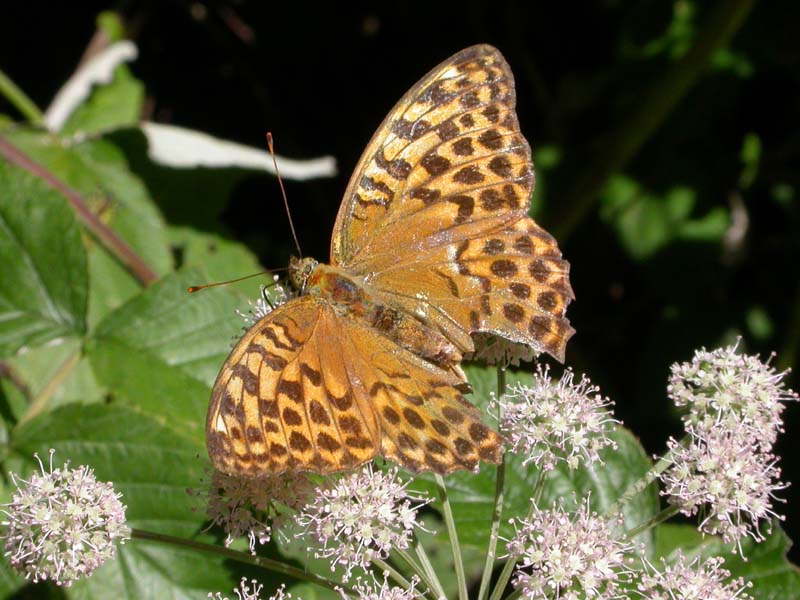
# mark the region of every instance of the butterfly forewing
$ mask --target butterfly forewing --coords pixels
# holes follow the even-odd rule
[[[555,240],[527,216],[534,179],[529,146],[520,132],[516,116],[514,82],[509,66],[497,50],[486,45],[465,49],[429,73],[395,107],[371,141],[350,182],[336,224],[331,248],[332,262],[368,278],[387,303],[398,304],[412,314],[421,315],[465,352],[473,349],[468,333],[488,332],[534,346],[563,361],[565,345],[573,331],[564,315],[573,294],[568,279],[569,264],[563,261]]]

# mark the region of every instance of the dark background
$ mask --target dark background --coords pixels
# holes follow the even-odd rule
[[[658,120],[659,106],[679,84],[653,96],[647,92],[692,69],[680,61],[688,48],[713,40],[718,16],[750,3],[739,1],[697,3],[656,1],[395,3],[270,3],[239,0],[214,2],[16,3],[0,24],[0,67],[43,108],[74,69],[94,33],[99,11],[116,9],[140,52],[130,69],[146,85],[146,118],[187,127],[263,148],[265,131],[273,131],[278,154],[296,158],[334,154],[341,170],[337,179],[285,184],[304,254],[326,259],[331,228],[350,172],[375,128],[402,94],[435,64],[468,45],[487,41],[502,50],[516,75],[519,119],[537,162],[536,218],[555,234],[571,267],[577,300],[568,312],[577,333],[567,349],[567,363],[589,375],[616,403],[617,415],[639,436],[648,452],[661,453],[668,436],[682,430],[664,392],[670,363],[691,359],[694,348],[724,345],[742,334],[747,353],[778,354],[772,363],[783,369],[795,362],[800,334],[798,199],[800,155],[800,4],[791,0],[757,3],[725,51],[698,74]],[[649,235],[644,224],[633,226],[615,216],[613,194],[603,192],[609,174],[624,173],[658,207],[677,185],[695,192],[690,219],[700,219],[715,210],[747,217],[743,238],[730,242],[673,234],[645,257],[632,252],[622,237]],[[284,266],[293,247],[275,179],[253,176],[237,186],[221,216],[186,224],[216,229],[247,243],[268,267]],[[778,446],[786,480],[800,482],[796,440],[800,434],[799,406],[787,407],[787,431]],[[800,532],[800,493],[795,485],[784,492],[787,531],[795,540]],[[761,141],[754,176],[744,183],[741,151],[747,134]],[[173,225],[191,218],[163,199],[162,211]],[[628,157],[618,149],[639,136]],[[12,111],[0,99],[0,113]],[[800,388],[793,373],[787,384]],[[650,133],[648,118],[658,121]]]

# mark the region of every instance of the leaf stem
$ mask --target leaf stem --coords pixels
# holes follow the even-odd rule
[[[489,539],[485,563],[478,594],[478,600],[485,600],[488,594],[492,573],[494,568],[500,521],[502,514],[504,499],[504,484],[506,463],[504,453],[497,468],[495,484],[495,498],[490,529]],[[506,388],[505,367],[497,365],[497,396],[498,400],[504,395]],[[502,404],[498,401],[497,406],[497,419],[499,424],[502,417]]]
[[[65,361],[61,364],[42,390],[36,395],[27,410],[22,416],[17,424],[19,425],[30,420],[42,412],[46,407],[50,398],[76,366],[81,356],[81,351],[77,349],[69,355]]]
[[[466,581],[462,556],[451,505],[450,505],[444,480],[441,475],[436,474],[435,478],[441,502],[442,502],[445,522],[448,530],[448,535],[451,543],[458,588],[458,596],[459,600],[468,600]]]
[[[673,464],[673,451],[669,450],[665,455],[661,457],[657,463],[638,480],[631,484],[627,489],[605,512],[606,515],[612,515],[621,511],[633,497],[641,492],[649,486],[662,473]],[[682,443],[687,443],[685,438]]]
[[[0,93],[30,122],[37,125],[42,123],[44,117],[42,112],[30,98],[0,69]]]
[[[681,510],[677,507],[673,506],[669,506],[646,521],[642,523],[626,533],[626,537],[631,540],[632,540],[641,533],[644,532],[676,515]]]
[[[28,171],[45,182],[51,187],[62,194],[72,206],[78,217],[88,229],[112,255],[116,257],[142,284],[149,285],[157,279],[157,275],[131,247],[89,209],[80,193],[73,189],[40,164],[36,162],[2,136],[0,136],[0,155],[5,157],[8,161]]]
[[[595,157],[591,167],[576,179],[573,185],[561,198],[559,205],[565,208],[553,215],[548,228],[561,243],[572,233],[593,207],[599,194],[612,174],[622,169],[653,135],[688,92],[708,66],[713,54],[728,43],[745,21],[756,0],[720,0],[713,8],[702,31],[696,35],[694,44],[686,54],[654,82],[650,87],[639,94],[641,99],[638,106],[604,144],[602,153]]]
[[[309,582],[334,591],[341,589],[347,593],[357,596],[354,590],[350,588],[318,575],[304,571],[279,561],[205,543],[169,535],[157,533],[136,529],[131,529],[131,539],[157,542],[192,549],[211,554],[217,554],[244,563],[253,565],[300,580]]]

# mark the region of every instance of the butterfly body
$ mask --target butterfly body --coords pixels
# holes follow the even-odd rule
[[[351,179],[333,231],[330,265],[310,259],[292,259],[288,276],[300,295],[266,315],[241,338],[222,368],[213,389],[207,423],[208,450],[216,467],[223,472],[252,476],[302,470],[325,473],[352,468],[380,454],[412,470],[430,470],[440,473],[475,468],[480,460],[499,463],[502,452],[501,436],[483,423],[479,410],[462,396],[469,386],[459,364],[463,354],[474,350],[473,333],[488,333],[545,351],[561,360],[572,330],[563,314],[573,296],[568,277],[569,265],[562,258],[554,239],[527,216],[534,177],[529,146],[521,135],[514,110],[515,96],[510,68],[496,49],[483,45],[465,49],[432,70],[396,105],[369,143]]]
[[[363,278],[351,275],[345,270],[307,258],[290,260],[290,280],[298,282],[297,287],[298,292],[320,298],[330,306],[332,310],[342,317],[360,321],[416,354],[444,366],[456,366],[461,360],[462,354],[447,338],[425,321],[426,313],[411,315],[397,307],[381,302]],[[294,268],[297,272],[291,273]]]

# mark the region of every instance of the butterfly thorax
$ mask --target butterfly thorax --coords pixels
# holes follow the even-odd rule
[[[379,298],[360,277],[353,275],[338,267],[321,263],[312,258],[299,259],[292,256],[289,266],[289,280],[300,295],[310,295],[319,298],[332,308],[339,316],[358,320],[379,331],[398,344],[427,359],[443,365],[457,364],[461,359],[461,353],[447,338],[422,320]]]

